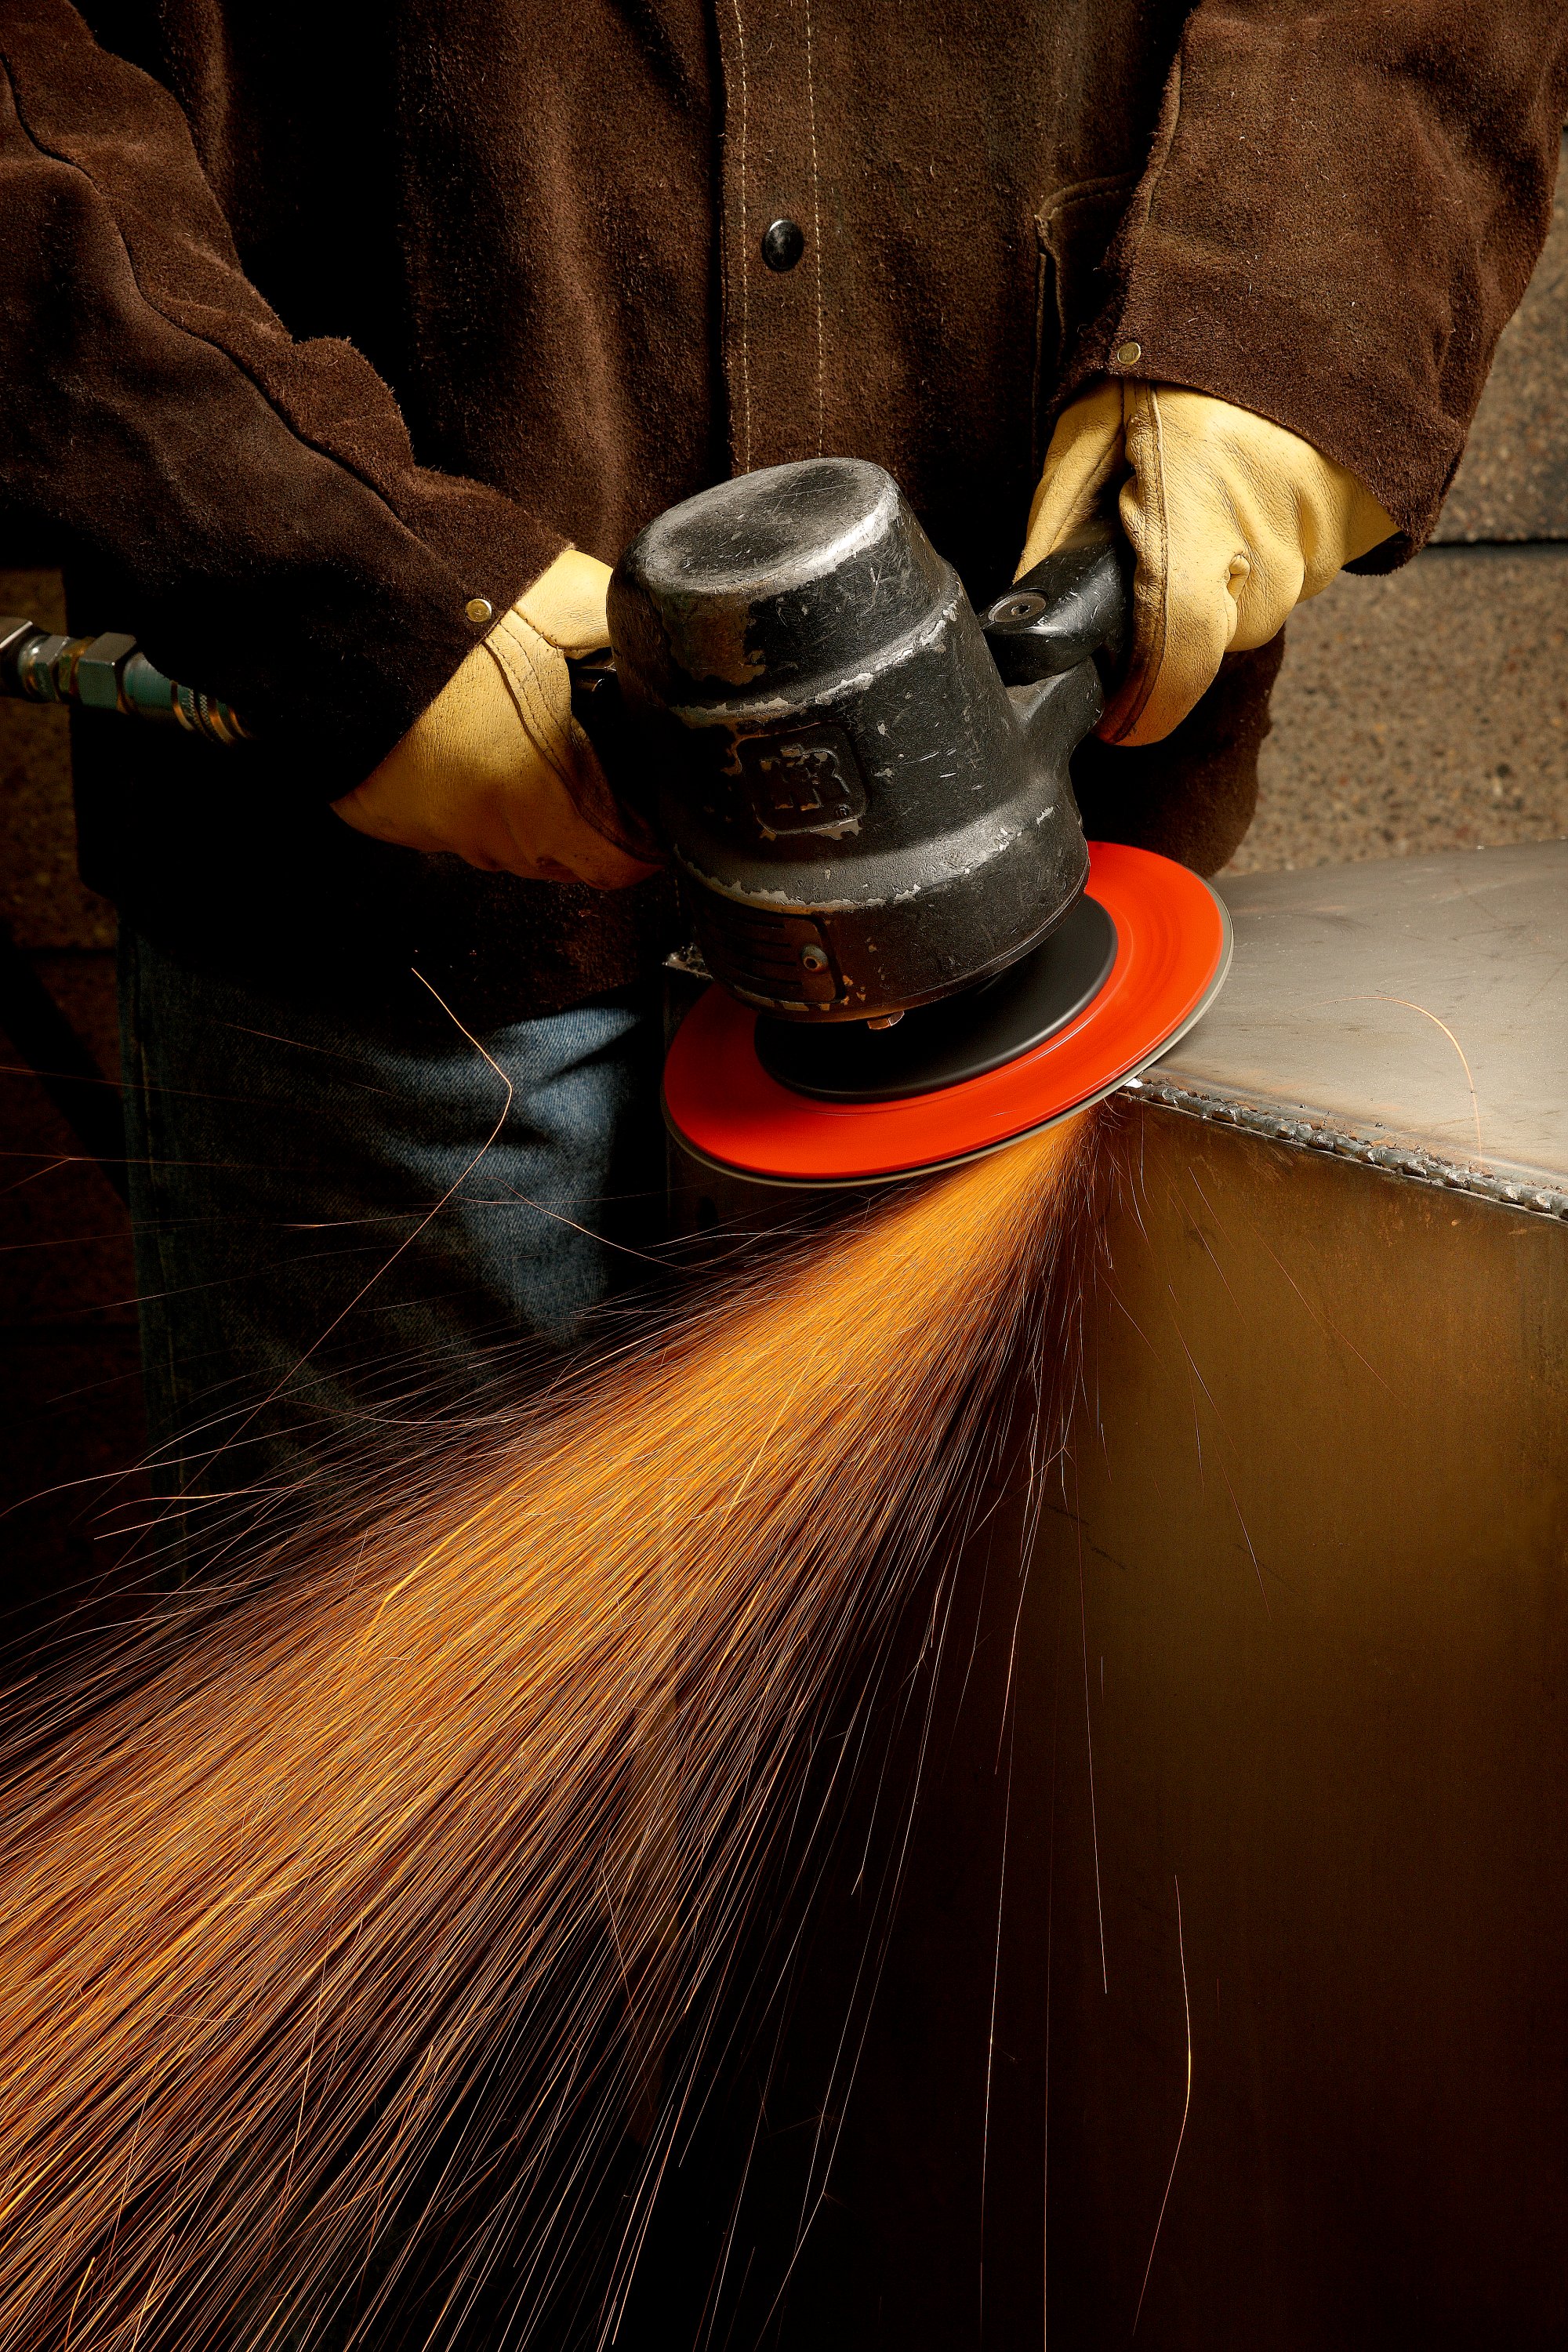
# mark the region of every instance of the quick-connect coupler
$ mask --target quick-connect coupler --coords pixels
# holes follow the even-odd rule
[[[249,731],[228,703],[169,678],[150,663],[132,636],[113,632],[90,637],[70,637],[48,632],[29,620],[0,616],[0,695],[47,704],[74,705],[140,718],[152,723],[178,726],[187,732],[226,746],[249,739]]]

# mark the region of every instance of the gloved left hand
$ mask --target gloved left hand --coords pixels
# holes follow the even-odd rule
[[[1294,434],[1248,411],[1199,393],[1126,381],[1101,383],[1072,403],[1058,421],[1032,508],[1020,575],[1116,505],[1136,558],[1131,650],[1127,669],[1096,730],[1107,740],[1137,746],[1170,734],[1214,680],[1225,653],[1261,646],[1278,633],[1297,603],[1325,589],[1342,566],[1393,535],[1398,526],[1353,476]]]
[[[637,820],[617,803],[587,738],[572,716],[568,654],[588,654],[609,644],[605,603],[610,567],[576,550],[566,550],[494,625],[380,765],[357,788],[332,804],[347,824],[376,838],[419,851],[453,853],[481,869],[507,871],[524,878],[582,882],[602,888],[621,887],[650,875],[652,841]]]

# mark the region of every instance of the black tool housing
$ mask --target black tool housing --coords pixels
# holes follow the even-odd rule
[[[620,696],[653,764],[654,818],[687,887],[700,945],[712,973],[742,1000],[782,1019],[815,1023],[881,1020],[949,995],[1008,966],[1053,930],[1082,889],[1088,854],[1068,774],[1068,758],[1103,708],[1093,652],[1122,625],[1122,583],[1109,543],[1053,559],[980,618],[886,471],[866,461],[832,457],[762,470],[720,485],[663,514],[628,549],[610,584],[609,614]]]

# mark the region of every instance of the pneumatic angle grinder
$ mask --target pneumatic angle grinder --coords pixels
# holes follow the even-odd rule
[[[1225,908],[1200,877],[1149,851],[1086,843],[1068,777],[1069,755],[1094,726],[1128,630],[1127,549],[1110,529],[1049,558],[978,615],[887,472],[861,459],[821,458],[761,470],[720,484],[668,510],[633,541],[609,585],[610,661],[575,666],[574,705],[618,794],[650,824],[672,862],[710,984],[677,1031],[664,1071],[665,1116],[685,1148],[723,1171],[773,1184],[853,1185],[911,1176],[995,1150],[1104,1097],[1155,1059],[1200,1016],[1223,982],[1231,947]],[[245,732],[228,707],[160,677],[129,639],[50,640],[25,623],[0,622],[0,691],[137,711],[228,742]]]

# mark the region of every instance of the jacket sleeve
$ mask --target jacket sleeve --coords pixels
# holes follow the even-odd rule
[[[1500,330],[1519,301],[1547,232],[1568,89],[1568,11],[1560,0],[1325,0],[1309,10],[1289,0],[1199,0],[1185,23],[1147,168],[1103,266],[1107,299],[1073,352],[1058,404],[1102,371],[1202,390],[1272,418],[1351,469],[1402,526],[1400,535],[1355,568],[1389,570],[1426,540],[1458,463]]]
[[[268,767],[304,790],[333,797],[361,779],[403,733],[483,632],[465,610],[478,597],[500,614],[561,549],[561,536],[489,488],[418,467],[391,391],[353,346],[336,340],[295,341],[243,273],[226,219],[202,172],[184,113],[160,83],[99,47],[67,0],[0,0],[0,520],[101,583],[112,625],[133,630],[159,667],[231,700],[271,754]]]

